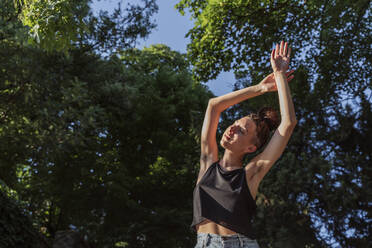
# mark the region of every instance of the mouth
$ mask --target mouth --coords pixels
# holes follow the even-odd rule
[[[228,140],[232,139],[230,138],[232,137],[226,134],[223,136]]]

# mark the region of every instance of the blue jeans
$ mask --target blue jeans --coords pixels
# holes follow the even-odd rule
[[[197,233],[197,243],[195,247],[196,248],[259,248],[259,246],[256,240],[248,238],[247,236],[240,234],[228,235],[224,235],[222,236],[217,234],[203,233]]]

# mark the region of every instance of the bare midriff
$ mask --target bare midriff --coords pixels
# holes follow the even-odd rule
[[[233,231],[207,219],[200,223],[201,224],[196,225],[196,229],[198,233],[211,233],[221,235],[230,235],[235,234],[237,233]]]

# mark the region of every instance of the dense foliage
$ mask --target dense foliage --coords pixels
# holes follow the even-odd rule
[[[190,11],[195,21],[195,26],[188,32],[191,42],[188,47],[188,55],[194,67],[195,77],[203,82],[214,78],[222,71],[234,70],[237,80],[236,89],[254,84],[270,71],[269,54],[274,43],[283,39],[289,42],[293,48],[294,55],[291,64],[296,70],[295,79],[290,83],[297,116],[299,123],[285,153],[261,183],[260,191],[267,199],[268,205],[259,209],[257,228],[260,233],[259,239],[264,247],[291,247],[320,246],[317,242],[344,247],[371,247],[370,239],[371,159],[371,132],[372,122],[371,101],[372,87],[370,78],[371,72],[371,33],[372,29],[371,4],[370,0],[352,1],[295,1],[279,0],[275,1],[223,0],[181,0],[177,6],[182,14],[185,10]],[[233,115],[241,116],[264,104],[278,107],[278,100],[275,94],[248,101],[237,108],[232,108],[225,116],[225,120],[230,121]]]
[[[197,144],[204,109],[211,94],[200,84],[193,82],[190,67],[184,55],[173,51],[164,45],[151,46],[142,50],[132,49],[136,38],[146,34],[155,25],[148,25],[137,18],[133,23],[140,27],[121,34],[119,40],[109,32],[97,33],[94,28],[98,29],[94,18],[90,18],[93,32],[81,38],[83,42],[72,47],[64,46],[61,52],[53,50],[54,45],[61,48],[61,40],[49,41],[46,48],[44,43],[28,43],[27,29],[15,18],[13,28],[8,30],[0,44],[1,67],[0,74],[1,90],[0,175],[8,187],[16,191],[38,228],[51,241],[59,230],[74,228],[86,235],[90,241],[101,247],[123,246],[138,247],[158,246],[162,247],[191,246],[195,239],[189,229],[192,208],[190,198],[195,180],[199,151]],[[120,20],[107,17],[106,23],[120,25]],[[173,238],[164,238],[170,232],[176,233]],[[97,55],[101,48],[107,49],[105,54]],[[18,32],[23,33],[22,39],[13,35]],[[92,38],[96,37],[100,43],[95,46]],[[48,41],[48,34],[39,34]],[[120,39],[126,42],[126,46],[121,46]],[[9,238],[14,238],[14,234],[8,234]]]
[[[238,88],[257,83],[269,71],[269,54],[273,41],[288,40],[294,48],[293,67],[297,68],[295,78],[290,84],[299,123],[285,153],[261,183],[258,196],[258,211],[255,225],[261,247],[325,247],[334,242],[343,247],[368,247],[370,232],[371,166],[372,114],[371,110],[371,51],[371,1],[267,1],[181,0],[178,6],[180,12],[188,8],[197,22],[189,33],[191,40],[187,56],[174,51],[165,45],[156,45],[140,50],[133,48],[139,38],[146,37],[155,26],[151,18],[158,8],[154,0],[143,0],[137,5],[120,6],[111,14],[103,11],[96,16],[90,10],[91,1],[39,0],[6,0],[0,2],[0,133],[1,224],[1,242],[28,242],[36,238],[35,229],[51,241],[58,231],[71,228],[79,231],[98,247],[193,247],[196,235],[189,230],[192,218],[192,192],[198,170],[200,129],[207,101],[213,95],[199,82],[214,78],[223,70],[235,69]],[[277,106],[278,99],[273,92],[233,107],[223,114],[220,132],[237,116],[242,116],[263,105]],[[9,192],[16,192],[17,201],[11,198]],[[327,228],[328,236],[321,232],[321,226]],[[20,238],[18,229],[26,230]]]
[[[156,25],[151,19],[152,15],[157,12],[158,8],[155,0],[142,0],[140,4],[135,4],[127,3],[124,9],[120,3],[111,15],[106,11],[100,11],[97,17],[94,15],[90,7],[93,1],[89,0],[70,1],[68,0],[4,0],[0,5],[3,8],[2,21],[5,21],[5,27],[13,26],[15,22],[21,22],[25,28],[27,26],[26,38],[29,43],[48,51],[65,51],[77,46],[81,47],[84,46],[93,47],[97,51],[108,54],[116,50],[132,47],[138,38],[145,38]]]
[[[1,214],[0,223],[0,247],[14,247],[35,248],[39,248],[41,242],[38,231],[34,228],[33,223],[30,217],[21,206],[22,204],[17,201],[16,197],[12,196],[12,191],[5,186],[0,179],[0,216]]]

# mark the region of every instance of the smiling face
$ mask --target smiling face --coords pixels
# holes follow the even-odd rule
[[[221,146],[226,149],[230,150],[235,153],[240,154],[244,154],[254,152],[256,149],[255,142],[257,138],[256,133],[256,127],[257,129],[255,122],[251,118],[247,117],[243,117],[235,122],[226,129],[224,133],[220,142]]]

